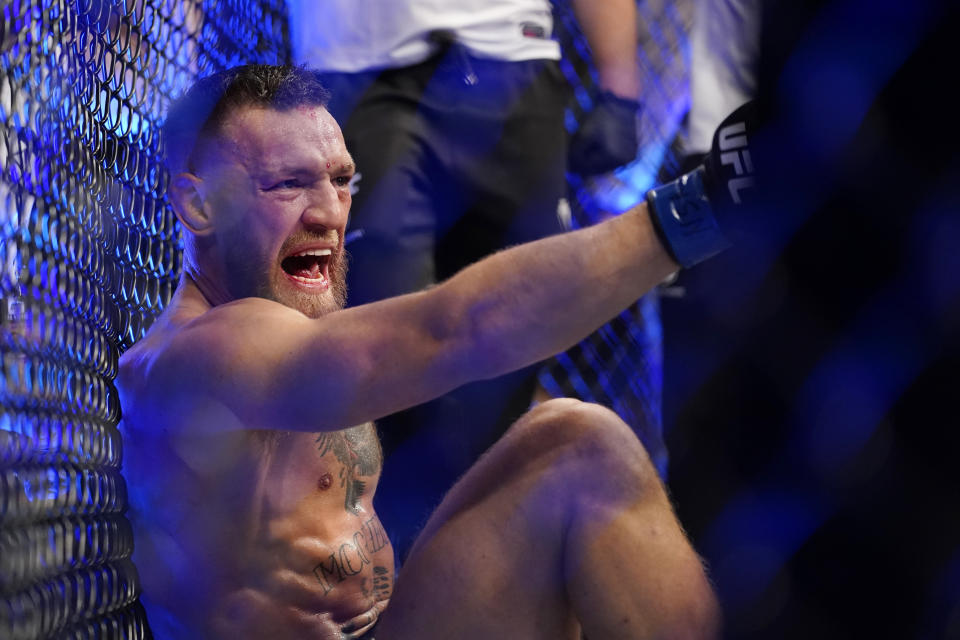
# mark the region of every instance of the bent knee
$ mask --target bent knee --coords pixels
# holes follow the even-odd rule
[[[614,412],[601,405],[570,398],[559,398],[546,401],[532,408],[512,429],[522,432],[522,436],[535,442],[542,440],[552,443],[564,445],[574,443],[584,446],[595,446],[602,449],[606,445],[616,448],[642,446],[627,424]]]
[[[639,479],[658,478],[658,474],[644,446],[626,423],[614,412],[600,405],[569,398],[559,398],[544,402],[533,408],[510,429],[509,436],[515,445],[528,449],[530,456],[557,455],[559,451],[569,462],[591,467],[608,475],[626,474]]]

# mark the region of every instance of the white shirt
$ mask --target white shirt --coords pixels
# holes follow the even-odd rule
[[[697,0],[691,34],[691,103],[687,152],[705,152],[710,149],[715,130],[725,117],[754,96],[756,89],[756,65],[759,49],[760,17],[761,4],[759,0]]]
[[[552,39],[552,15],[549,0],[288,0],[294,60],[324,71],[350,72],[406,66],[423,62],[435,49],[427,37],[431,31],[443,29],[453,31],[458,41],[475,56],[510,61],[560,58],[559,44]]]

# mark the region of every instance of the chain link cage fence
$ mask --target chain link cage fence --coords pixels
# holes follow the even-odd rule
[[[569,227],[576,228],[596,223],[605,212],[620,212],[640,201],[649,188],[677,176],[683,160],[684,119],[689,109],[689,35],[693,18],[694,0],[643,0],[637,4],[638,64],[641,76],[641,108],[638,120],[639,152],[634,162],[607,175],[586,179],[568,173]],[[551,395],[576,397],[611,408],[638,434],[661,474],[667,475],[668,457],[663,437],[662,410],[662,330],[659,312],[661,295],[672,290],[662,287],[647,295],[582,342],[548,362],[539,373],[539,382]],[[585,36],[580,32],[570,0],[556,0],[554,6],[556,33],[563,52],[561,67],[574,92],[574,101],[568,113],[568,131],[573,132],[591,108],[597,91],[596,73]]]
[[[138,600],[138,576],[130,558],[134,541],[125,516],[125,484],[120,472],[122,446],[117,428],[120,411],[113,382],[120,354],[140,337],[169,300],[179,276],[181,242],[177,224],[165,196],[166,175],[160,160],[159,123],[169,102],[196,77],[240,63],[279,63],[290,59],[283,0],[2,0],[0,102],[0,453],[0,637],[16,640],[31,638],[148,638],[151,634]],[[575,218],[586,221],[596,195],[627,190],[634,198],[679,161],[675,139],[688,104],[686,43],[691,0],[677,3],[640,2],[640,61],[644,79],[644,109],[640,124],[642,147],[637,161],[602,184],[587,184],[571,176],[571,203]],[[558,30],[565,49],[565,70],[578,95],[571,124],[589,107],[593,83],[588,51],[567,5],[558,5]],[[659,422],[659,378],[651,396]],[[642,305],[636,307],[641,322],[652,322]]]
[[[683,158],[683,139],[685,132],[685,119],[690,106],[689,75],[690,61],[689,36],[692,25],[695,0],[640,0],[637,5],[638,64],[641,84],[641,108],[638,120],[639,151],[635,161],[607,175],[585,180],[574,174],[569,174],[572,226],[584,226],[596,222],[597,210],[620,211],[640,200],[649,188],[675,177]],[[556,34],[563,52],[561,66],[574,91],[575,100],[568,114],[568,130],[575,131],[584,114],[591,109],[597,91],[596,72],[591,60],[589,46],[578,26],[570,0],[554,0]]]
[[[150,636],[138,599],[138,575],[130,561],[133,539],[125,516],[125,484],[120,472],[122,446],[117,428],[120,412],[113,382],[120,353],[140,337],[167,302],[177,283],[181,246],[177,224],[164,194],[167,177],[160,161],[160,121],[169,102],[198,75],[243,62],[283,62],[288,56],[283,0],[2,0],[0,103],[0,403],[0,637],[11,640],[31,638],[142,638]]]

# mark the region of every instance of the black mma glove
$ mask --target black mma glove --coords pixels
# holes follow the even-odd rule
[[[605,173],[630,163],[636,158],[638,150],[637,129],[637,120],[641,104],[636,101],[620,97],[608,91],[604,91],[597,96],[592,110],[588,112],[570,142],[568,166],[570,170],[584,177]]]
[[[750,150],[751,137],[756,131],[756,104],[751,101],[738,108],[720,124],[714,136],[711,149],[701,166],[671,182],[648,191],[646,198],[655,228],[662,243],[674,259],[683,267],[690,267],[728,248],[731,244],[722,227],[719,221],[726,221],[735,216],[753,192],[755,168]]]

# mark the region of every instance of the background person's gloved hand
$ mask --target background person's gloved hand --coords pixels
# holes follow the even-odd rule
[[[593,108],[585,116],[580,126],[571,138],[568,159],[568,166],[571,171],[585,177],[606,173],[630,163],[636,158],[638,151],[637,123],[641,104],[637,101],[621,97],[609,91],[603,91],[596,97]]]

